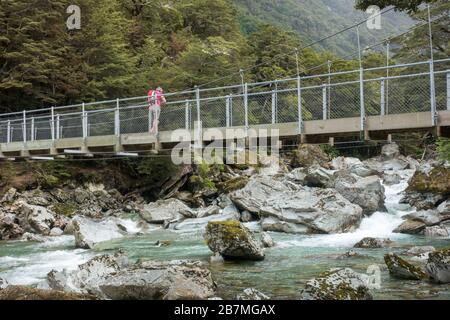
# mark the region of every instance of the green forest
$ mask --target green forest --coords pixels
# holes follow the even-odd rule
[[[260,65],[245,72],[245,81],[260,81],[291,76],[296,73],[295,55],[288,53],[307,44],[311,34],[325,32],[324,37],[328,34],[327,30],[303,30],[281,25],[264,18],[264,14],[256,12],[249,15],[249,8],[260,8],[263,2],[252,0],[231,2],[224,0],[81,0],[75,1],[57,0],[0,0],[0,105],[2,112],[84,102],[121,97],[145,95],[148,89],[160,85],[167,91],[177,91],[208,83],[229,74],[233,75],[215,82],[213,86],[240,82],[238,70]],[[328,51],[321,48],[310,48],[299,51],[302,71],[332,59],[334,68],[357,67],[357,61],[341,59],[336,49]],[[397,40],[407,49],[397,53],[398,57],[416,53],[426,58],[426,31],[422,28],[409,37]],[[71,3],[81,7],[81,30],[68,31],[66,24],[68,16],[66,9]],[[444,41],[436,44],[436,51],[448,57],[448,27],[438,25],[435,30]],[[365,57],[365,65],[381,65],[385,59],[381,53],[369,52]],[[441,13],[443,9],[448,10],[448,1],[433,1],[433,14]],[[423,10],[400,7],[417,20],[423,19]],[[290,1],[283,1],[278,5],[281,13],[289,11]],[[364,9],[364,1],[357,1],[358,9]],[[326,19],[326,12],[313,19]],[[326,65],[313,72],[326,72]],[[399,21],[404,25],[409,20],[404,17]],[[392,19],[388,26],[392,28]]]

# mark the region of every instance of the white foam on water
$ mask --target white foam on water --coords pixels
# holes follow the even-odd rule
[[[43,281],[48,273],[52,270],[61,271],[65,269],[70,270],[74,270],[81,264],[85,263],[91,256],[86,250],[78,249],[74,250],[61,250],[38,253],[20,257],[20,258],[9,257],[7,263],[14,263],[14,268],[1,273],[0,272],[0,277],[6,279],[10,284],[17,285],[30,285],[37,284]],[[0,265],[4,266],[3,261],[0,261]]]
[[[401,183],[391,186],[384,186],[386,198],[385,203],[388,212],[376,212],[369,217],[363,218],[359,227],[356,231],[349,233],[322,235],[305,236],[300,240],[294,240],[282,241],[277,244],[278,247],[290,247],[294,246],[303,247],[352,247],[364,237],[399,239],[407,237],[407,235],[398,234],[393,232],[403,221],[402,216],[415,211],[409,205],[399,204],[403,191],[407,188],[409,179],[413,174],[414,170],[404,170],[399,172],[402,178]]]
[[[38,247],[53,248],[61,247],[66,246],[73,246],[75,242],[74,237],[75,236],[69,235],[61,235],[63,236],[53,237],[46,237],[46,241],[41,243],[37,244]]]

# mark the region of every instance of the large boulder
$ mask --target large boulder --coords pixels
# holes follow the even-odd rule
[[[450,213],[446,214],[446,213],[441,214],[438,210],[420,210],[422,211],[417,211],[412,213],[405,216],[403,217],[406,219],[422,222],[423,223],[427,226],[434,226],[440,224],[440,223],[450,219]]]
[[[282,231],[276,230],[275,226],[285,231],[296,230],[292,233],[340,233],[354,230],[359,224],[362,218],[362,209],[358,206],[351,203],[333,189],[306,188],[296,191],[288,191],[268,198],[260,209],[260,213],[263,218],[263,230],[268,231]],[[268,222],[266,218],[275,218]],[[271,227],[267,227],[270,223]]]
[[[82,217],[76,217],[72,220],[71,224],[73,228],[73,233],[75,237],[75,243],[76,247],[86,249],[91,249],[98,243],[111,240],[117,238],[123,237],[124,233],[114,220],[109,219],[101,221],[94,221],[88,218]]]
[[[334,186],[335,189],[350,202],[358,205],[363,209],[363,213],[368,215],[380,210],[385,210],[384,201],[385,199],[384,188],[378,176],[361,177],[343,172],[339,172],[335,173]]]
[[[410,181],[407,191],[414,191],[422,193],[426,193],[429,192],[435,194],[440,194],[444,195],[450,193],[450,168],[439,166],[440,167],[433,168],[430,172],[426,173],[419,171],[417,171]]]
[[[396,278],[410,280],[421,280],[427,277],[426,275],[419,267],[415,266],[393,253],[389,253],[384,256],[384,259],[389,271],[390,275]]]
[[[426,266],[426,272],[429,276],[432,281],[439,283],[450,283],[450,249],[446,249],[437,251],[430,253]]]
[[[98,285],[101,291],[107,299],[118,300],[204,300],[215,296],[215,285],[212,279],[210,271],[197,262],[143,262],[128,269],[117,272],[99,281]]]
[[[177,199],[169,199],[165,200],[161,200],[145,205],[140,212],[140,216],[149,223],[156,224],[162,224],[166,222],[181,220],[185,218],[191,218],[195,216],[192,210],[182,202]]]
[[[261,208],[269,197],[276,197],[284,193],[292,190],[293,186],[289,186],[281,181],[270,177],[257,175],[259,176],[253,176],[245,187],[230,194],[230,199],[234,202],[236,206],[242,210],[245,210],[251,213],[259,214]]]
[[[426,224],[420,221],[410,220],[406,220],[399,226],[393,231],[394,233],[413,234],[423,234],[424,229],[426,228]]]
[[[114,274],[125,268],[129,265],[128,257],[121,252],[119,252],[113,255],[100,255],[93,258],[87,262],[78,266],[78,269],[71,272],[63,271],[61,272],[53,270],[47,274],[47,283],[51,289],[69,292],[74,292],[92,294],[98,297],[103,297],[102,293],[97,284],[103,279],[112,274]]]
[[[362,248],[366,249],[373,248],[380,248],[389,247],[393,242],[389,239],[376,238],[366,237],[354,245],[354,248]]]
[[[20,204],[20,210],[22,214],[26,217],[27,221],[33,230],[38,233],[44,235],[49,235],[52,228],[55,222],[54,213],[50,211],[44,207],[35,205],[31,205],[22,201]]]
[[[369,290],[368,281],[368,276],[354,272],[351,268],[344,268],[342,269],[333,269],[323,273],[316,278],[310,280],[306,283],[305,287],[301,292],[299,297],[303,300],[371,300],[372,296]]]
[[[226,259],[251,260],[264,260],[264,253],[259,242],[250,231],[241,223],[237,221],[223,221],[221,222],[209,222],[206,228],[206,232],[204,237],[208,246],[213,253],[218,253]]]

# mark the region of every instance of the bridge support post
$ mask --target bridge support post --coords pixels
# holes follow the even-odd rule
[[[244,85],[244,100],[245,118],[245,126],[246,136],[248,136],[249,123],[248,120],[248,85],[246,82]]]
[[[5,142],[10,143],[11,141],[11,123],[9,119],[7,122],[7,141]]]
[[[30,135],[30,141],[34,141],[34,118],[35,117],[31,118],[31,127],[30,132],[31,130]]]
[[[88,131],[87,124],[88,124],[86,111],[85,110],[85,104],[83,101],[82,106],[82,135],[83,139],[86,139],[88,135]]]
[[[271,106],[272,118],[271,123],[274,124],[276,123],[276,99],[277,101],[276,92],[274,91],[272,91],[272,101]]]
[[[429,62],[430,69],[429,73],[430,77],[430,96],[431,116],[432,117],[431,122],[432,126],[435,127],[437,126],[437,120],[436,99],[435,79],[434,70],[434,61],[432,58]]]
[[[450,70],[448,70],[446,76],[446,85],[447,91],[446,89],[447,95],[447,102],[446,107],[447,105],[447,110],[450,111]]]
[[[60,115],[57,115],[56,118],[56,138],[57,140],[61,138],[60,127]]]
[[[120,137],[120,112],[119,105],[120,107],[120,102],[119,97],[116,102],[116,108],[114,112],[114,130],[116,137]]]
[[[335,143],[335,141],[334,137],[329,137],[329,145],[333,147],[334,147]]]
[[[27,141],[27,135],[26,118],[26,112],[24,109],[23,114],[23,121],[22,128],[23,138],[23,142],[26,143]]]
[[[51,140],[54,141],[55,139],[55,120],[54,107],[52,107],[51,110],[51,118],[50,122],[51,136]]]
[[[364,70],[361,66],[360,71],[360,75],[359,79],[360,83],[360,129],[364,140],[369,140],[369,134],[368,129],[366,123],[365,104],[364,87]]]
[[[383,78],[380,83],[380,115],[383,116],[386,114],[386,107],[385,90],[385,81]]]
[[[190,129],[190,104],[188,100],[186,100],[185,107],[185,129],[188,130]]]
[[[302,95],[301,82],[301,78],[299,75],[297,78],[297,94],[298,122],[298,134],[301,135],[304,133],[303,117],[302,102]]]

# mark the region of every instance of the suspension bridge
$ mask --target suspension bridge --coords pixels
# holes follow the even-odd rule
[[[434,130],[439,135],[443,128],[450,127],[450,58],[387,66],[345,71],[257,83],[247,83],[222,87],[192,90],[166,94],[167,104],[162,107],[158,136],[149,132],[153,116],[149,110],[147,96],[113,100],[3,114],[0,114],[0,157],[7,159],[20,157],[40,159],[44,157],[60,156],[68,153],[86,155],[97,151],[119,155],[158,149],[163,146],[172,147],[180,141],[172,136],[174,130],[185,129],[193,132],[195,122],[200,123],[200,139],[207,143],[208,138],[202,134],[207,129],[213,128],[224,132],[228,129],[241,129],[228,131],[241,133],[226,139],[244,138],[249,129],[269,129],[277,129],[281,138],[298,139],[304,142],[317,135],[333,137],[345,134],[360,134],[368,140],[373,132],[388,134],[399,131]]]

